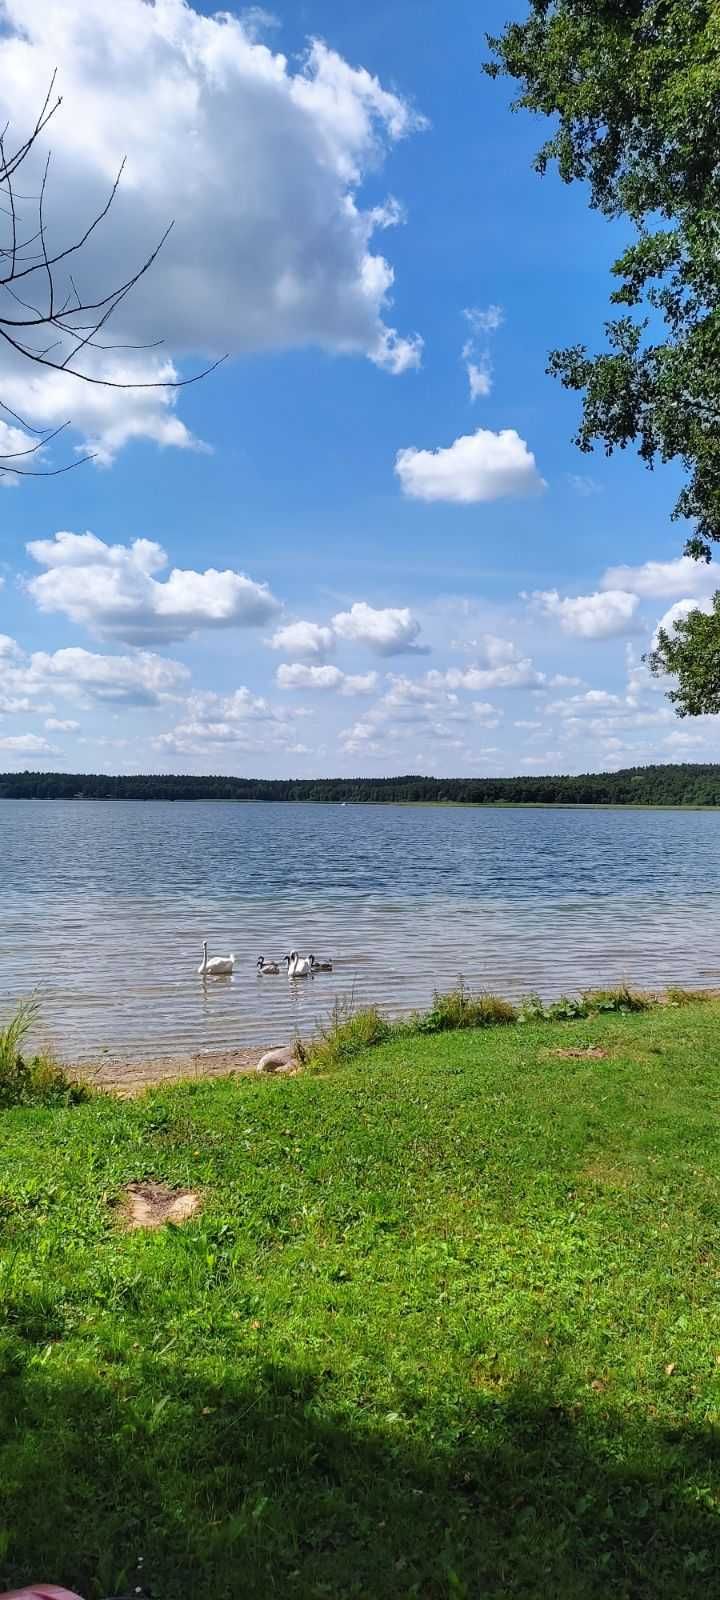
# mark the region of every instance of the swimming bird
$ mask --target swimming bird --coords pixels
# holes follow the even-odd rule
[[[312,972],[333,972],[333,964],[332,960],[317,961],[312,953],[309,958]]]
[[[300,957],[297,951],[294,951],[282,958],[287,963],[288,977],[293,978],[311,975],[312,969],[310,959],[305,957]]]
[[[235,959],[234,954],[224,957],[215,957],[208,959],[208,940],[203,940],[203,961],[197,970],[199,975],[206,976],[232,975]]]
[[[280,968],[277,962],[273,961],[267,961],[266,961],[263,955],[259,956],[256,964],[259,973],[263,975],[276,975],[280,973]]]

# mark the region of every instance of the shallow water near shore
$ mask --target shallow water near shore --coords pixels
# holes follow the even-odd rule
[[[68,1061],[96,1058],[106,1050],[129,1059],[278,1043],[326,1018],[336,997],[380,1004],[393,1015],[429,1004],[435,987],[450,987],[460,973],[470,985],[516,997],[535,989],[545,997],[624,979],[645,988],[720,983],[720,813],[663,810],[438,808],[352,805],[2,801],[0,805],[0,999],[3,1009],[36,988],[40,994],[43,1034]],[[256,976],[256,956],[279,957],[292,948],[334,959],[334,972],[306,980]],[[203,982],[196,973],[205,936],[212,954],[235,952],[234,977]]]

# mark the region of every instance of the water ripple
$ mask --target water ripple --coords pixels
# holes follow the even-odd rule
[[[548,995],[602,981],[623,979],[647,986],[717,982],[720,976],[720,818],[713,812],[409,808],[405,807],[4,801],[2,807],[0,994],[4,1005],[36,987],[41,991],[44,1030],[65,1056],[80,1059],[107,1049],[130,1057],[281,1041],[326,1016],[336,995],[380,1003],[396,1014],[429,1003],[434,986],[449,986],[461,972],[470,984],[517,996],[532,989]],[[282,956],[291,946],[334,958],[334,972],[303,983],[255,975],[256,955]],[[201,982],[196,973],[203,936],[217,954],[233,948],[238,963],[232,979]]]

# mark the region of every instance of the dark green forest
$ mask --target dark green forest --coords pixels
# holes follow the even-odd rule
[[[437,778],[412,775],[385,778],[265,780],[223,776],[161,775],[113,776],[30,771],[0,774],[0,798],[112,800],[150,801],[197,800],[362,803],[447,803],[480,805],[525,804],[568,805],[720,805],[720,764],[685,764],[639,766],[615,772],[566,776],[525,776],[509,778]]]

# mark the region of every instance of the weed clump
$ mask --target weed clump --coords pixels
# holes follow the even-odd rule
[[[23,1051],[23,1044],[37,1017],[39,1006],[34,997],[19,1004],[9,1021],[0,1031],[0,1110],[18,1106],[53,1106],[77,1104],[90,1098],[87,1086],[71,1082],[58,1064],[46,1053],[35,1053],[28,1057]]]
[[[629,988],[627,984],[622,984],[614,988],[587,991],[583,997],[589,1012],[598,1013],[625,1013],[642,1012],[651,1008],[654,997]]]
[[[350,1060],[368,1048],[384,1042],[392,1036],[394,1031],[393,1025],[385,1018],[377,1007],[364,1007],[356,1010],[352,1001],[338,998],[333,1006],[328,1022],[309,1045],[303,1047],[304,1064],[317,1071],[329,1070]]]
[[[513,1024],[518,1020],[518,1012],[510,1002],[493,994],[471,994],[461,979],[453,990],[445,992],[435,991],[432,1008],[418,1017],[416,1023],[417,1031],[424,1034],[433,1034],[451,1030]]]

